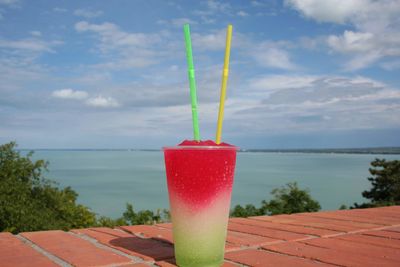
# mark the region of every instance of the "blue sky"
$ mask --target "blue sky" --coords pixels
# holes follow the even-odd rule
[[[213,139],[215,134],[224,49],[225,29],[229,23],[233,23],[233,33],[230,72],[222,140],[247,148],[355,147],[400,146],[400,25],[400,0],[359,0],[221,1],[52,1],[0,0],[0,143],[16,140],[23,148],[157,148],[192,138],[191,114],[182,26],[190,22],[198,93],[200,128],[202,139]]]

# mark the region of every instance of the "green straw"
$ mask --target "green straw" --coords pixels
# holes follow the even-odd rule
[[[186,48],[186,52],[188,68],[188,74],[190,87],[190,91],[192,111],[192,116],[194,136],[194,140],[199,141],[200,141],[199,125],[198,121],[197,100],[196,85],[195,78],[195,74],[192,53],[192,49],[189,24],[185,24],[184,27],[185,42]]]

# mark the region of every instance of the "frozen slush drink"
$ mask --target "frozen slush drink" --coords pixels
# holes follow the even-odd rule
[[[235,167],[237,147],[222,143],[218,145],[211,141],[186,141],[175,147],[168,147],[164,148],[165,163],[172,221],[176,261],[179,266],[189,267],[221,266],[223,261],[225,242]]]

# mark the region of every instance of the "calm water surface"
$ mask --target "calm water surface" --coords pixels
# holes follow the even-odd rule
[[[114,217],[121,216],[127,202],[132,203],[136,209],[147,209],[168,208],[168,200],[163,155],[161,151],[35,151],[34,159],[45,159],[50,161],[48,178],[55,180],[62,186],[70,186],[79,193],[79,203],[86,205],[99,214]],[[302,188],[309,188],[312,196],[319,201],[323,209],[336,209],[342,204],[350,205],[354,203],[364,201],[360,193],[371,185],[367,180],[369,163],[376,158],[385,158],[389,160],[400,159],[400,155],[329,154],[295,153],[255,153],[247,152],[238,154],[234,188],[232,198],[232,205],[253,203],[258,206],[263,199],[270,199],[270,190],[296,180]]]

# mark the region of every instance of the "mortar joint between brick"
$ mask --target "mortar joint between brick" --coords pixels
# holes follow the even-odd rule
[[[53,254],[49,252],[43,248],[39,246],[27,238],[19,234],[14,236],[30,247],[36,251],[43,255],[50,260],[55,263],[63,267],[72,267],[72,265],[60,258]]]
[[[153,263],[153,261],[146,261],[138,257],[130,255],[119,250],[108,246],[101,243],[98,240],[87,235],[82,233],[80,233],[66,232],[69,234],[87,241],[91,243],[98,248],[112,252],[121,256],[127,257],[128,258],[132,260],[134,262],[130,262],[129,264],[136,263]]]

